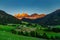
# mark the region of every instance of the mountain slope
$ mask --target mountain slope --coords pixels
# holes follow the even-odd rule
[[[21,21],[13,16],[8,14],[4,11],[0,10],[0,24],[16,24],[21,22]]]
[[[41,25],[60,25],[60,9],[57,10],[51,13],[44,17],[45,18],[34,20],[37,21],[39,24],[39,21]]]

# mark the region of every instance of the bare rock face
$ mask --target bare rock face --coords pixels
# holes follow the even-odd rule
[[[25,14],[27,13],[21,13],[23,14],[19,14],[13,15],[17,18],[20,19],[20,20],[24,18],[31,19],[32,20],[33,18],[33,20],[44,17],[47,15],[43,14],[37,14],[35,13],[31,15]]]

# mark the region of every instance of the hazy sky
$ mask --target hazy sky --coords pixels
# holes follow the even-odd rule
[[[42,14],[43,13],[47,14],[52,12],[56,10],[56,9],[60,9],[60,0],[0,0],[0,10],[3,10],[10,14],[12,14],[12,15],[16,13],[20,13],[25,12],[29,14],[37,13]]]

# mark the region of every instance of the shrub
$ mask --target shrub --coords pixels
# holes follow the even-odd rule
[[[56,36],[55,35],[55,39],[59,40],[60,38],[60,37]]]
[[[29,34],[26,30],[24,35],[26,36],[29,36]]]
[[[22,35],[20,31],[18,31],[18,35]]]
[[[48,37],[46,33],[45,33],[41,36],[44,36],[42,37],[48,39]]]
[[[36,33],[36,37],[38,38],[42,38],[42,37],[37,31]]]
[[[10,31],[15,34],[16,34],[16,31],[13,29]]]
[[[24,35],[23,31],[21,31],[21,35]]]
[[[60,28],[53,28],[52,31],[56,32],[60,32]]]
[[[35,37],[36,35],[35,31],[31,31],[30,34],[32,37]]]

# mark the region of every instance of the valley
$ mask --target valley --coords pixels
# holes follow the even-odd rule
[[[20,40],[21,39],[21,40],[24,40],[24,38],[26,38],[26,40],[30,39],[29,40],[42,40],[42,39],[45,40],[45,39],[48,39],[49,40],[49,39],[60,39],[60,32],[58,31],[59,32],[52,30],[53,28],[47,28],[47,27],[44,27],[39,25],[38,24],[36,25],[35,23],[34,25],[31,24],[30,25],[29,24],[24,22],[24,23],[21,24],[16,24],[16,25],[0,25],[0,31],[1,33],[0,34],[2,35],[0,37],[3,37],[3,38],[1,38],[3,40],[4,39],[8,40],[8,37],[9,37],[9,40],[16,40],[17,39],[17,40]],[[58,27],[60,27],[59,25]],[[17,37],[16,39],[15,37]],[[9,36],[7,37],[7,36]],[[6,35],[6,36],[5,35]],[[11,37],[12,36],[12,37]],[[22,38],[23,37],[23,38]]]
[[[57,10],[49,14],[42,18],[33,19],[32,21],[32,19],[24,18],[21,20],[17,18],[16,17],[6,13],[5,11],[0,10],[0,39],[3,40],[59,40],[60,38],[60,10]],[[52,20],[51,21],[51,19],[52,19]]]

